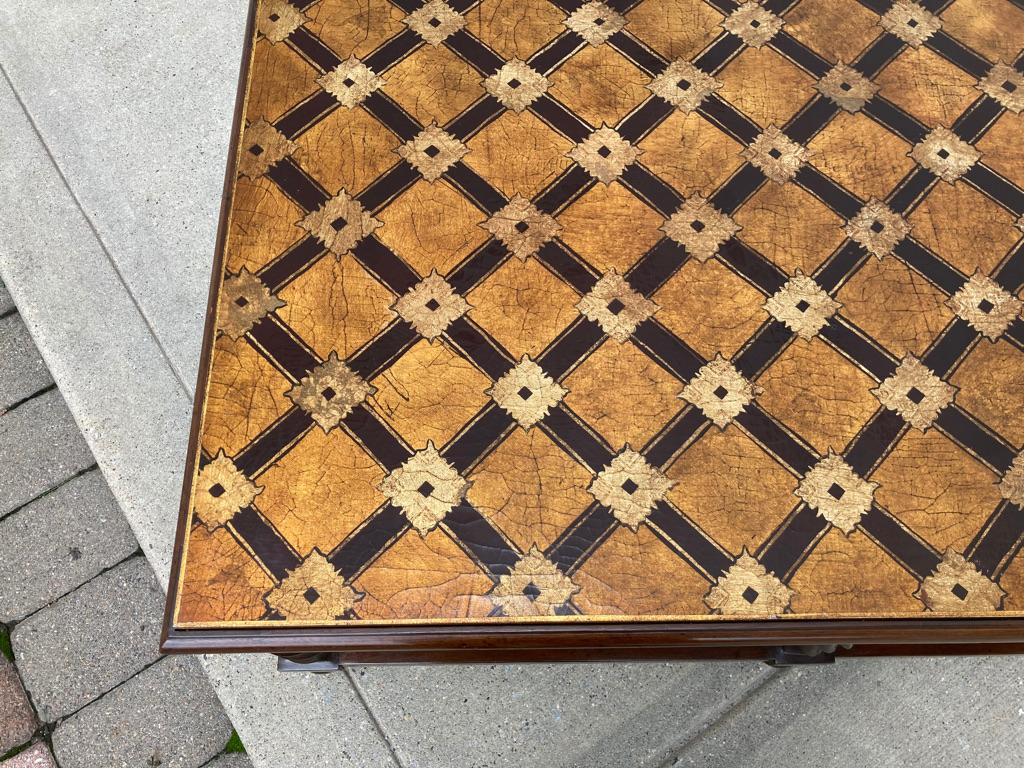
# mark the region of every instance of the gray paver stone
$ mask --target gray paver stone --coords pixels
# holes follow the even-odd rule
[[[89,582],[74,592],[28,618],[14,629],[12,640],[17,664],[42,720],[53,722],[79,709],[138,672],[157,659],[163,595],[147,562],[142,558],[134,558]]]
[[[62,768],[129,768],[158,766],[162,768],[199,768],[223,749],[231,734],[231,726],[197,661],[190,657],[167,657],[57,726],[53,736],[54,752]]]
[[[252,764],[247,755],[239,753],[222,755],[206,765],[204,768],[252,768]]]
[[[0,755],[28,741],[36,730],[37,720],[27,698],[15,668],[6,658],[0,655]]]
[[[52,755],[46,745],[42,743],[38,743],[30,748],[1,763],[0,768],[57,768]]]
[[[0,521],[0,622],[19,620],[78,587],[101,572],[131,555],[138,547],[130,528],[100,472],[96,469],[76,478]]]
[[[0,319],[0,372],[0,413],[48,386],[52,384],[52,379],[20,316],[14,314]]]
[[[24,403],[0,417],[0,487],[0,517],[91,466],[94,460],[63,399],[56,389]]]
[[[0,315],[5,315],[15,310],[15,305],[11,296],[1,279],[0,282]]]

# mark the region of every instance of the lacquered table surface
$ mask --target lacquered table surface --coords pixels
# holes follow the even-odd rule
[[[341,636],[352,628],[630,625],[819,620],[1007,620],[1024,612],[1024,321],[1021,316],[1024,275],[1024,8],[1004,0],[907,3],[882,0],[712,0],[448,0],[263,0],[256,4],[247,49],[169,610],[170,632],[317,628]]]

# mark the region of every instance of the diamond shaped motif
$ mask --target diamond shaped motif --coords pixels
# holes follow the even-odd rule
[[[648,516],[658,502],[663,500],[674,484],[662,472],[648,464],[644,458],[626,444],[623,450],[596,476],[589,489],[596,500],[610,509],[617,520],[635,531]]]
[[[841,61],[815,84],[815,88],[841,108],[849,112],[858,112],[878,91],[880,87],[856,70]]]
[[[918,49],[908,48],[901,53],[875,77],[881,88],[881,95],[919,120],[926,126],[949,125],[980,96],[976,88],[976,79],[947,59],[932,51],[928,45]],[[937,82],[943,83],[940,91],[934,87]]]
[[[720,246],[738,232],[741,228],[733,219],[718,210],[701,195],[695,195],[684,201],[680,207],[661,228],[667,236],[686,247],[688,253],[699,261],[704,262],[716,255]]]
[[[467,141],[472,153],[466,158],[466,163],[484,177],[509,199],[519,195],[530,199],[573,162],[565,155],[573,145],[569,140],[551,131],[549,127],[527,109],[519,114],[508,110]],[[515,146],[515,152],[509,152],[507,148]]]
[[[744,546],[753,547],[766,540],[772,532],[793,510],[796,500],[792,495],[797,480],[737,426],[733,425],[723,430],[711,429],[666,469],[666,474],[676,482],[668,497],[671,502],[730,552],[739,552]]]
[[[916,165],[907,154],[910,148],[908,143],[874,121],[862,111],[851,113],[844,110],[808,143],[809,162],[813,161],[814,166],[849,191],[863,199],[874,198],[884,199]],[[855,163],[844,159],[853,156],[858,157]]]
[[[451,323],[466,313],[470,308],[468,302],[451,287],[436,271],[432,270],[430,274],[395,302],[393,309],[398,315],[411,324],[418,333],[431,342],[443,333]]]
[[[879,483],[867,481],[857,475],[851,467],[830,449],[828,455],[812,468],[802,479],[795,492],[799,497],[830,523],[849,535],[866,512],[871,508],[874,492]]]
[[[979,270],[945,303],[960,317],[965,320],[976,330],[992,341],[996,341],[1020,314],[1024,303],[1007,292],[990,278]]]
[[[969,170],[981,157],[981,153],[971,145],[961,139],[946,127],[937,127],[912,149],[910,156],[923,167],[932,172],[948,183],[953,183]]]
[[[1001,340],[995,343],[977,343],[948,379],[958,388],[957,403],[1013,446],[1024,446],[1024,389],[1021,385],[1021,371],[1024,361],[1021,350],[1008,340]]]
[[[484,80],[484,89],[493,96],[505,107],[517,113],[523,112],[540,97],[545,94],[550,86],[549,79],[518,58],[514,58],[501,67],[498,71]]]
[[[952,266],[968,276],[978,269],[990,275],[1020,236],[1020,232],[1014,228],[1012,215],[977,189],[963,182],[951,185],[937,184],[908,218],[914,224],[914,239],[940,256]]]
[[[600,325],[604,332],[620,343],[626,341],[640,323],[654,315],[659,309],[658,305],[637,292],[614,270],[610,270],[595,285],[588,294],[577,303],[577,307],[584,316]]]
[[[666,219],[621,184],[595,184],[572,204],[558,213],[558,222],[564,227],[558,238],[599,272],[615,269],[623,273],[631,267],[663,237],[661,230]],[[615,243],[615,248],[609,248],[607,243]]]
[[[770,180],[778,184],[783,184],[791,180],[808,158],[807,149],[792,141],[775,126],[770,126],[742,151],[741,155],[753,165],[763,172]]]
[[[609,184],[620,176],[625,168],[637,160],[643,151],[623,139],[613,128],[603,125],[569,152],[568,156],[575,161],[591,175],[605,184]]]
[[[209,463],[199,471],[195,484],[193,499],[194,510],[205,527],[211,531],[223,526],[229,521],[242,509],[250,505],[264,489],[257,486],[237,469],[234,463],[221,449]]]
[[[239,339],[251,329],[253,325],[270,313],[284,306],[284,302],[274,295],[260,279],[243,267],[239,274],[226,277],[221,289],[219,313],[219,326],[223,333],[233,339]]]
[[[679,396],[697,407],[722,430],[751,403],[762,390],[742,376],[730,362],[719,353],[714,359],[703,366],[696,375],[682,390]]]
[[[335,569],[319,549],[315,549],[294,569],[290,570],[282,581],[264,597],[269,609],[290,620],[301,621],[334,620],[344,617],[362,596],[345,583],[343,576]]]
[[[603,2],[587,2],[567,17],[564,23],[567,28],[577,33],[591,46],[596,46],[603,43],[614,34],[625,28],[627,22],[624,16],[615,11]]]
[[[706,73],[687,61],[679,59],[674,61],[660,74],[654,77],[647,86],[651,93],[663,99],[687,115],[694,110],[710,95],[722,87],[722,82]]]
[[[871,390],[883,406],[895,411],[906,421],[916,428],[923,431],[928,429],[940,411],[953,401],[957,388],[939,378],[913,355],[906,355],[892,376],[883,381],[877,388]]]
[[[872,198],[863,207],[854,218],[845,225],[844,230],[849,237],[861,245],[871,254],[880,259],[892,253],[893,248],[911,232],[911,226],[900,215],[894,212],[883,202]]]
[[[546,374],[540,366],[524,354],[518,364],[496,382],[487,392],[500,407],[512,416],[523,429],[528,430],[545,417],[567,394],[567,390]]]
[[[262,3],[257,18],[257,31],[273,44],[283,42],[296,30],[309,20],[305,13],[286,0],[268,0]]]
[[[844,220],[796,184],[779,185],[765,184],[734,215],[737,222],[742,225],[742,241],[765,256],[790,275],[799,269],[808,274],[813,273],[820,263],[840,245],[846,237],[841,228]],[[793,217],[800,221],[800,227],[788,226]]]
[[[917,4],[902,0],[896,0],[891,7],[881,18],[879,23],[888,32],[915,48],[919,47],[941,28],[941,19]]]
[[[548,74],[552,85],[549,94],[585,122],[595,127],[605,124],[614,126],[648,97],[649,93],[645,87],[650,77],[610,44],[594,47],[587,46],[570,57],[556,69]]]
[[[914,596],[921,600],[929,610],[941,613],[976,612],[986,612],[1000,610],[1005,593],[1001,587],[978,571],[976,567],[955,550],[949,549],[945,553],[935,572],[924,579]]]
[[[343,189],[335,197],[327,201],[321,208],[310,213],[298,223],[300,227],[321,240],[329,251],[339,258],[347,253],[360,242],[382,226],[382,222],[370,215],[356,200]]]
[[[541,246],[553,239],[562,229],[561,225],[551,216],[538,210],[531,202],[522,196],[516,195],[509,203],[482,224],[485,229],[500,240],[517,258],[524,261],[539,250]]]
[[[1020,114],[1024,109],[1024,74],[1012,67],[1001,61],[993,65],[988,74],[980,80],[977,87],[987,95],[995,100],[1006,109],[1015,114]]]
[[[677,379],[632,343],[619,344],[610,341],[602,344],[566,377],[561,382],[569,391],[565,399],[566,406],[581,420],[602,436],[611,445],[645,445],[684,404],[677,398],[680,386]]]
[[[720,24],[725,30],[737,36],[747,45],[754,48],[760,48],[771,40],[782,28],[784,23],[782,19],[767,10],[754,0],[746,0]]]
[[[811,278],[797,270],[795,276],[790,278],[782,288],[765,302],[764,307],[766,311],[802,338],[808,340],[814,337],[842,305],[828,294]]]
[[[412,346],[381,376],[373,379],[378,391],[373,398],[373,410],[410,444],[418,446],[431,439],[438,445],[446,444],[488,402],[484,391],[491,383],[490,379],[445,343],[432,343],[424,339]]]
[[[960,548],[967,546],[982,527],[985,520],[1000,503],[995,475],[935,428],[926,432],[908,431],[883,461],[872,472],[871,479],[881,484],[875,495],[876,502],[908,528],[941,552],[949,546]]]
[[[406,517],[411,525],[423,536],[436,527],[453,508],[462,502],[470,485],[437,451],[432,441],[428,441],[425,448],[417,452],[381,482],[380,490]]]
[[[513,358],[518,359],[525,354],[536,358],[578,315],[574,305],[579,295],[534,258],[523,262],[513,258],[507,260],[485,281],[466,296],[467,300],[473,306],[472,319],[505,347]]]
[[[812,89],[815,79],[768,45],[761,48],[743,48],[717,76],[723,81],[723,87],[717,95],[747,115],[758,125],[786,125],[799,108],[813,95]],[[769,72],[771,80],[765,81],[765,74]]]
[[[352,413],[354,407],[376,392],[376,388],[366,382],[351,370],[344,361],[340,360],[335,352],[331,352],[327,359],[285,394],[296,405],[309,413],[317,424],[327,433]]]
[[[408,162],[427,180],[431,182],[435,181],[470,151],[463,143],[446,132],[435,123],[431,123],[413,139],[398,147],[396,152]]]
[[[469,478],[473,484],[466,499],[523,551],[535,544],[543,550],[552,544],[592,501],[586,489],[593,475],[548,438],[541,429],[513,429],[507,438],[475,468]],[[558,504],[547,503],[549,498],[559,498]]]
[[[404,23],[431,46],[438,46],[454,33],[466,26],[466,19],[442,0],[430,0],[405,18]]]
[[[362,103],[366,98],[384,85],[386,80],[372,71],[357,58],[353,56],[339,64],[335,69],[328,72],[318,78],[317,83],[335,98],[345,109],[350,109]]]
[[[295,151],[297,145],[285,137],[272,125],[262,119],[253,122],[247,127],[241,140],[241,148],[238,161],[238,172],[241,176],[254,179],[264,174],[269,168]]]
[[[495,605],[499,607],[506,616],[535,616],[554,615],[580,588],[551,562],[534,545],[507,574],[502,575],[490,596]]]
[[[739,558],[716,582],[705,597],[705,602],[715,613],[726,615],[772,617],[787,612],[794,592],[774,575],[770,573],[744,548]]]

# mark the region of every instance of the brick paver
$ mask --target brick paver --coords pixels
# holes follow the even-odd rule
[[[252,768],[252,764],[247,755],[238,753],[234,754],[226,754],[219,757],[202,768]]]
[[[44,739],[50,732],[61,768],[115,768],[165,766],[176,768],[252,768],[246,755],[220,755],[232,728],[199,664],[192,658],[160,658],[157,652],[163,595],[146,560],[133,556],[139,545],[58,391],[50,389],[53,382],[4,286],[0,283],[0,620],[11,634],[17,667],[0,655],[0,755],[23,749],[0,764],[0,768],[59,768]]]
[[[15,310],[15,306],[12,298],[6,287],[2,281],[0,281],[0,316],[7,315]]]
[[[0,367],[0,413],[52,384],[52,379],[21,318],[16,313],[9,316],[0,318],[0,360],[4,361]],[[4,301],[0,295],[0,305]]]
[[[47,722],[53,722],[76,711],[156,661],[163,604],[163,595],[147,562],[138,556],[107,572],[18,625],[11,636],[16,662],[41,718]]]
[[[204,764],[224,748],[231,734],[231,726],[197,661],[189,657],[167,657],[93,704],[57,726],[53,736],[54,751],[62,768],[97,768],[101,766],[160,766],[164,768],[193,768]]]
[[[94,464],[94,460],[61,395],[57,390],[51,390],[20,405],[0,418],[0,488],[0,517],[19,507]]]
[[[139,547],[117,503],[98,469],[77,477],[0,521],[0,622],[20,620],[80,586],[104,570],[127,558]]]
[[[37,727],[37,721],[14,666],[5,658],[0,655],[0,756],[30,740]]]
[[[42,743],[38,743],[28,749],[1,763],[0,768],[59,768],[54,760],[52,755],[46,745]]]

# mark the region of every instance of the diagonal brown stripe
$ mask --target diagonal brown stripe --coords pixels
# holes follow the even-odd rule
[[[922,539],[914,534],[894,517],[874,504],[862,518],[859,527],[877,544],[904,568],[920,580],[934,572],[941,559],[939,553]]]
[[[257,274],[270,291],[275,294],[306,271],[321,257],[326,253],[326,249],[320,240],[312,236],[307,236],[292,246],[280,256],[260,269]]]
[[[935,419],[935,427],[963,449],[1001,476],[1009,469],[1017,453],[1014,447],[959,406],[953,404],[942,410]]]
[[[647,524],[656,535],[699,573],[712,582],[724,573],[732,565],[733,557],[725,550],[718,545],[689,519],[665,501],[661,501],[655,506],[647,520]]]
[[[245,336],[246,340],[293,383],[301,379],[322,362],[284,323],[277,315],[271,313],[256,323]]]
[[[250,478],[256,478],[276,462],[293,446],[313,428],[313,422],[308,413],[294,406],[266,428],[234,457],[233,461],[239,471]]]
[[[982,573],[993,579],[998,579],[1019,552],[1024,544],[1024,509],[1005,500],[996,509],[976,537],[965,550],[966,557],[977,566]]]

